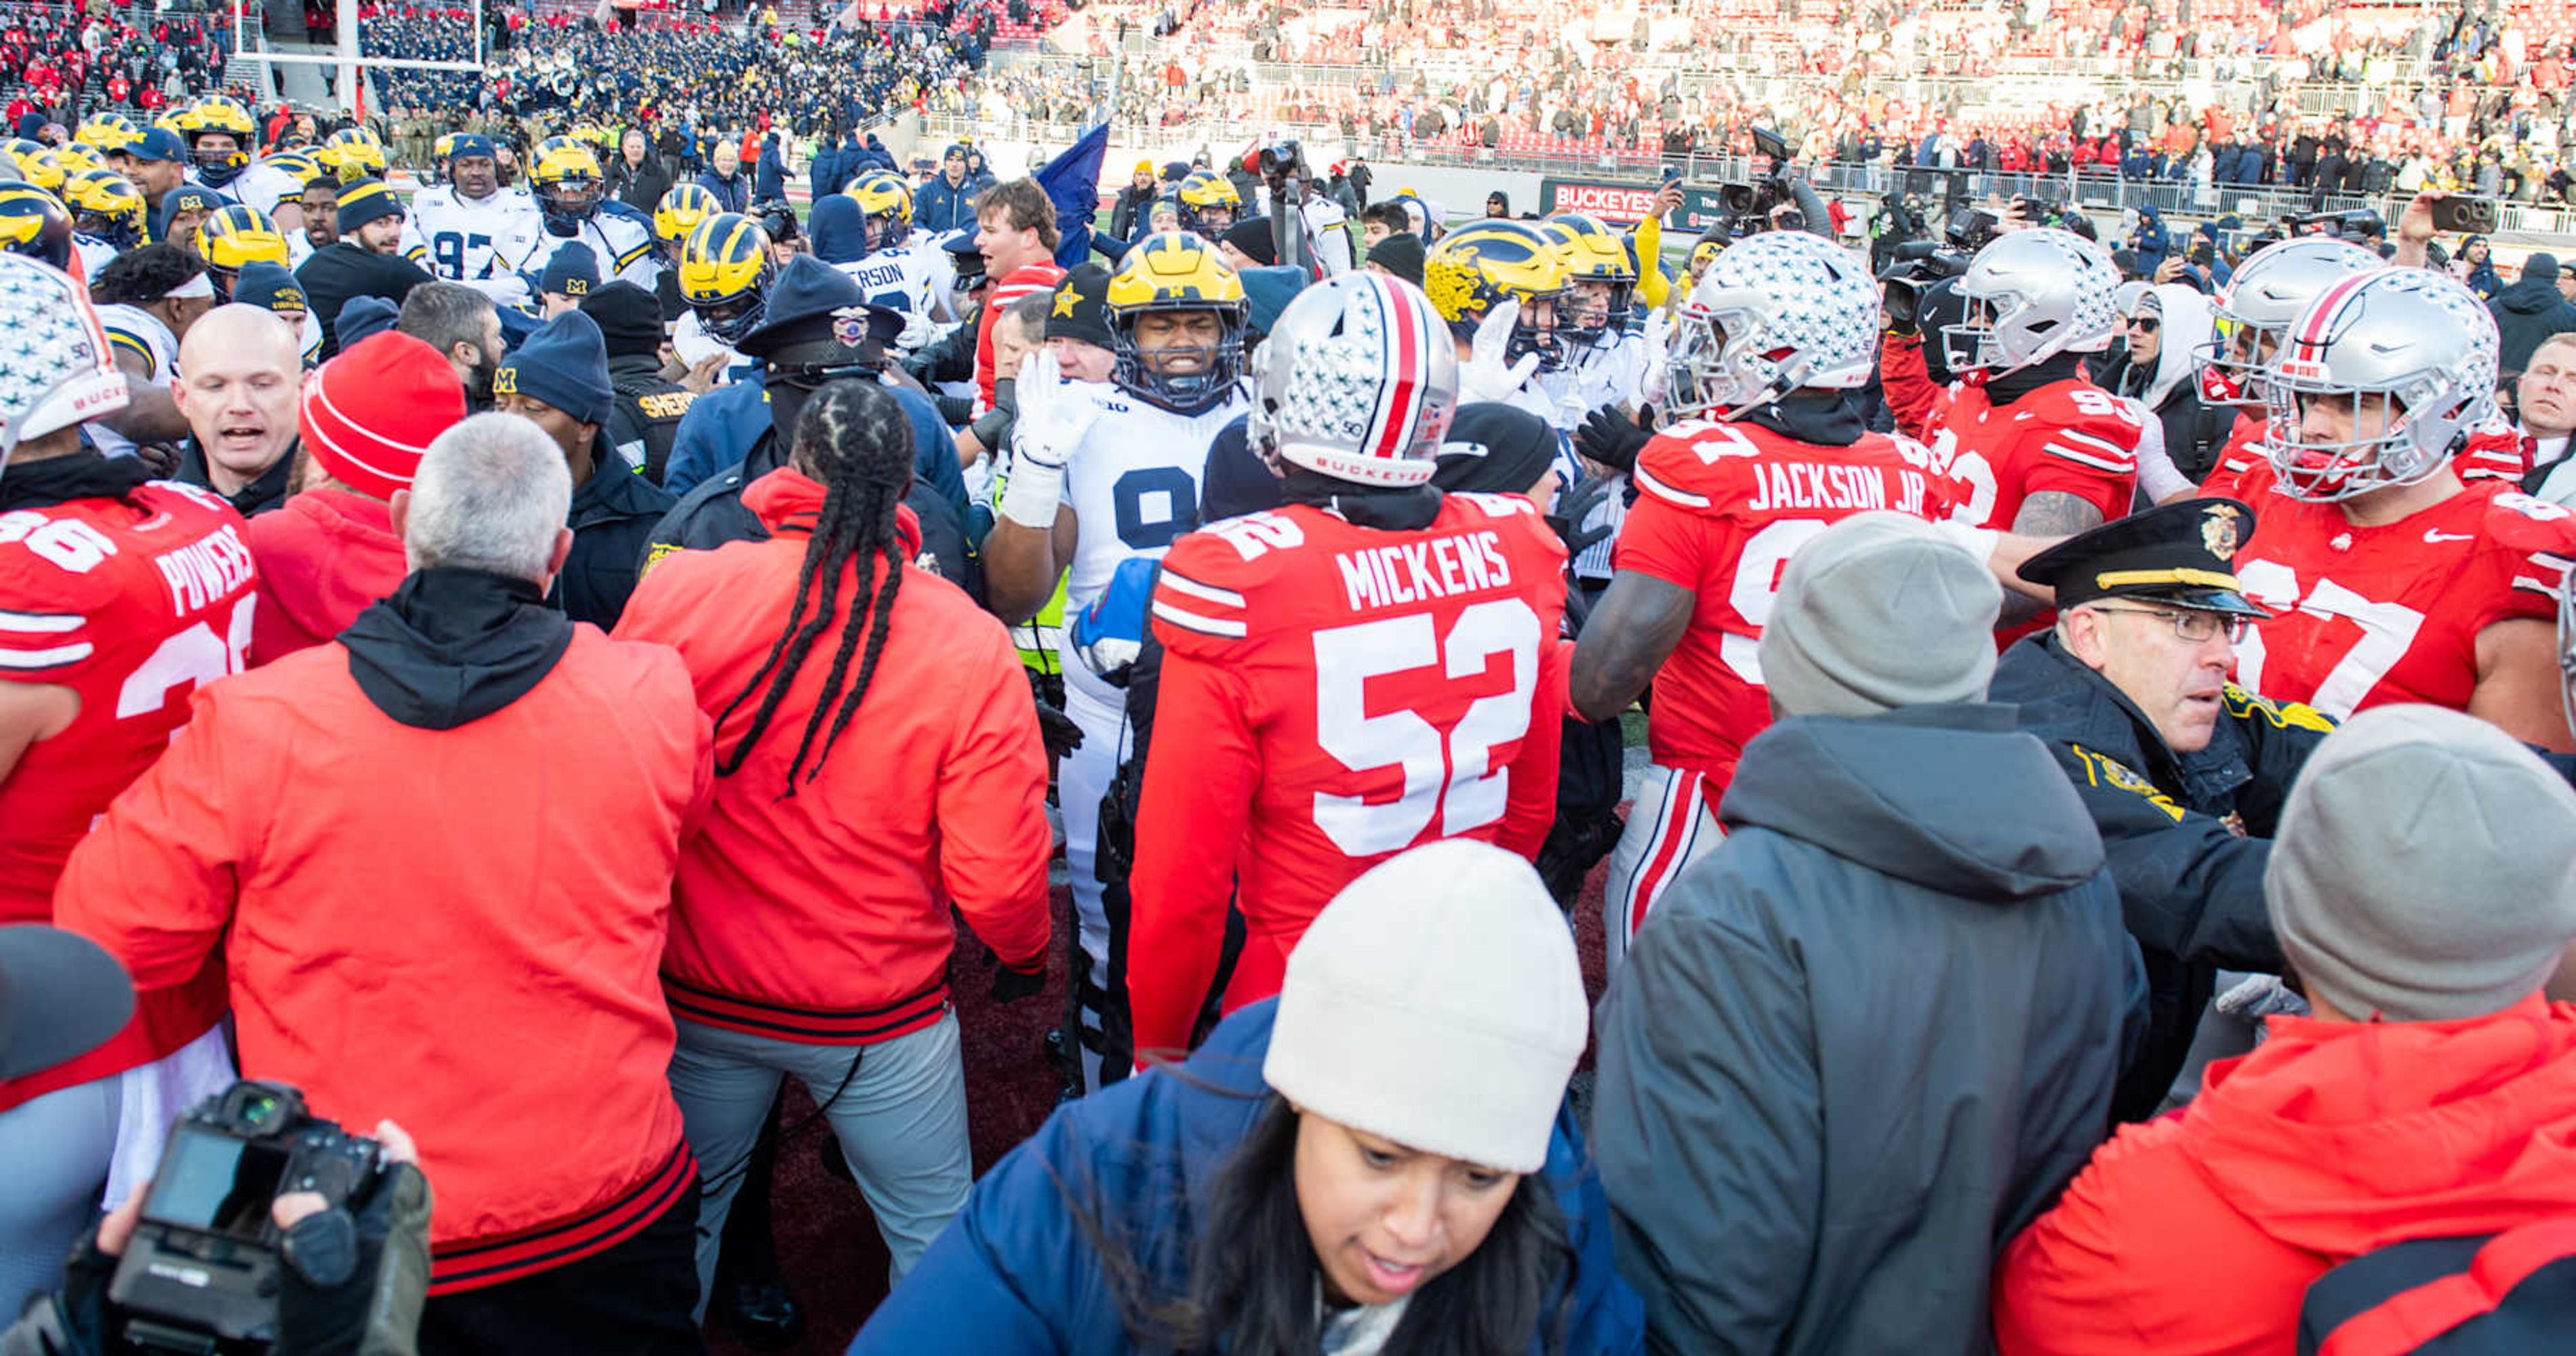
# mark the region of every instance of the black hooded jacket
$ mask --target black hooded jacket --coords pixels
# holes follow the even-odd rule
[[[1612,1205],[1620,1271],[1644,1297],[1654,1351],[1983,1355],[1990,1350],[1986,1261],[2050,1203],[2109,1131],[2113,1083],[2140,1021],[2144,987],[2099,835],[2039,741],[2015,730],[2010,707],[1980,703],[1907,707],[1869,718],[1799,717],[1780,720],[1748,745],[1720,810],[1729,835],[1715,854],[1682,876],[1638,935],[1600,1013],[1593,1146]]]
[[[475,569],[439,567],[412,572],[390,596],[367,607],[337,639],[348,652],[351,677],[369,701],[398,723],[418,729],[451,730],[502,710],[535,688],[562,658],[573,637],[573,620],[544,605],[534,583]]]
[[[591,622],[606,631],[614,628],[640,576],[654,529],[679,501],[634,469],[609,445],[605,429],[593,438],[594,472],[574,490],[567,526],[575,533],[572,549],[548,599],[575,620]]]
[[[236,492],[222,497],[245,518],[282,507],[287,499],[297,448],[291,442],[271,466]],[[179,462],[171,478],[182,483],[214,490],[206,456],[193,435],[181,444]]]
[[[2555,333],[2576,331],[2576,305],[2562,297],[2557,288],[2558,266],[2551,256],[2537,254],[2526,261],[2522,276],[2495,296],[2487,305],[2498,327],[2500,339],[2499,363],[2502,371],[2510,373],[2522,371],[2539,344]]]

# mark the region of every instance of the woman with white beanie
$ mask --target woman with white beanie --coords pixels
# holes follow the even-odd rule
[[[1111,1353],[1138,1349],[1273,1354],[1613,1353],[1643,1349],[1641,1305],[1612,1269],[1605,1202],[1561,1102],[1588,1031],[1580,968],[1561,914],[1526,861],[1489,845],[1453,839],[1405,852],[1358,877],[1323,910],[1290,955],[1280,996],[1233,1013],[1190,1058],[1065,1107],[978,1183],[968,1207],[871,1318],[850,1352]]]

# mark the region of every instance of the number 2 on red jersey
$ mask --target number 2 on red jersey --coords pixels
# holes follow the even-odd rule
[[[1355,773],[1396,766],[1403,772],[1403,792],[1394,802],[1368,803],[1362,797],[1316,792],[1312,809],[1317,825],[1347,856],[1375,856],[1408,847],[1439,817],[1442,837],[1455,836],[1502,819],[1508,798],[1508,767],[1495,766],[1494,751],[1527,735],[1538,676],[1541,627],[1537,613],[1522,599],[1505,597],[1467,606],[1443,636],[1427,612],[1391,617],[1317,631],[1313,637],[1317,682],[1317,729],[1320,748]],[[1371,716],[1365,708],[1369,679],[1434,668],[1443,682],[1482,677],[1498,661],[1512,664],[1512,689],[1476,699],[1446,732],[1408,706]]]

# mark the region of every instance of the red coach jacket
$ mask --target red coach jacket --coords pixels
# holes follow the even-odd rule
[[[948,1010],[947,967],[956,934],[945,908],[952,900],[1007,966],[1025,971],[1042,966],[1051,928],[1047,874],[1051,842],[1042,807],[1048,772],[1029,685],[1003,626],[938,574],[905,564],[885,641],[863,699],[824,761],[818,731],[792,797],[785,780],[842,638],[837,623],[816,640],[764,734],[739,770],[717,779],[709,816],[681,853],[664,977],[676,1017],[760,1035],[818,1044],[869,1045],[930,1026]],[[617,637],[671,645],[686,663],[702,710],[717,716],[748,689],[785,627],[824,487],[794,469],[778,469],[745,488],[742,501],[776,536],[666,556],[652,567],[628,604]],[[768,680],[717,731],[722,764],[749,728]],[[867,648],[862,644],[847,668],[844,695],[855,686]],[[847,566],[835,608],[846,609],[857,585]]]
[[[345,641],[310,648],[196,693],[192,722],[74,853],[56,894],[56,922],[100,941],[146,990],[183,981],[222,948],[245,1075],[301,1087],[315,1113],[362,1130],[389,1116],[415,1135],[433,1190],[433,1294],[513,1280],[597,1253],[638,1232],[698,1184],[666,1073],[676,1034],[658,983],[674,864],[712,779],[710,731],[676,657],[657,647],[618,643],[582,624],[552,667],[507,705],[449,729],[416,728],[393,720],[359,688]]]
[[[2305,1288],[2333,1266],[2384,1245],[2409,1239],[2490,1234],[2576,1209],[2576,1006],[2533,996],[2497,1015],[2449,1022],[2365,1023],[2272,1017],[2265,1045],[2210,1069],[2202,1093],[2178,1114],[2123,1128],[2070,1184],[2059,1203],[2012,1242],[1994,1272],[1995,1341],[2003,1354],[2182,1352],[2292,1355]]]

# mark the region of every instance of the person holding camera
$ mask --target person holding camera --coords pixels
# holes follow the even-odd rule
[[[659,979],[680,845],[704,810],[713,779],[711,734],[680,656],[663,647],[615,641],[541,604],[570,550],[571,477],[553,440],[525,418],[486,414],[440,433],[389,510],[413,571],[334,640],[199,691],[188,726],[73,853],[55,897],[59,922],[101,942],[145,990],[182,981],[220,954],[246,1072],[305,1089],[318,1112],[365,1108],[415,1126],[441,1177],[419,1350],[428,1353],[695,1352],[697,1174],[668,1079],[675,1032]]]
[[[147,1231],[143,1262],[175,1229],[204,1237],[180,1208],[183,1199],[222,1206],[235,1196],[233,1172],[209,1181],[163,1169],[74,1244],[64,1286],[38,1295],[0,1336],[0,1356],[87,1356],[140,1351],[126,1335],[135,1318],[180,1335],[182,1344],[215,1330],[190,1320],[219,1306],[273,1332],[276,1356],[330,1356],[411,1351],[428,1274],[429,1191],[411,1138],[395,1122],[382,1121],[372,1143],[337,1135],[317,1136],[316,1145],[357,1147],[371,1165],[369,1170],[330,1180],[335,1199],[310,1189],[260,1195],[229,1222],[243,1249],[275,1254],[223,1275],[243,1281],[240,1286],[166,1285],[119,1273],[139,1231]],[[112,1041],[137,1008],[134,988],[114,959],[87,938],[44,925],[0,925],[0,1079],[28,1078],[72,1062]],[[228,1105],[301,1106],[264,1085],[243,1083],[182,1118],[181,1133]],[[218,1133],[199,1165],[223,1169],[223,1149],[239,1142]],[[300,1132],[315,1123],[278,1117],[277,1129]],[[229,1161],[290,1164],[287,1154]]]

